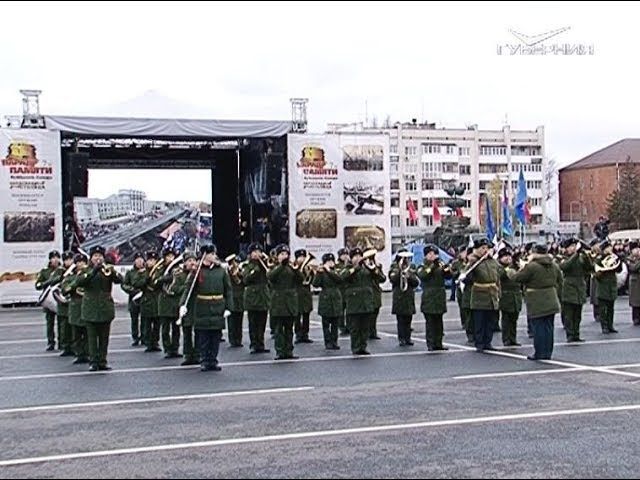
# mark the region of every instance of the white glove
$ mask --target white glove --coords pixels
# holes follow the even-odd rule
[[[463,283],[467,277],[466,273],[461,273],[458,278],[458,283]]]
[[[230,317],[231,316],[231,312],[229,310],[225,310],[223,314],[224,319],[226,319]]]
[[[188,311],[187,307],[184,305],[179,307],[179,318],[183,318],[187,315]]]
[[[578,242],[575,249],[576,252],[580,251],[580,250],[582,246],[583,245],[579,242]]]

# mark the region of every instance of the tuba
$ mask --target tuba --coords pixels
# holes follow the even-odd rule
[[[410,252],[402,252],[397,255],[400,257],[399,268],[400,266],[400,290],[405,293],[409,288],[408,276],[411,266],[410,260],[414,255]]]
[[[615,271],[618,270],[621,265],[621,260],[617,255],[612,253],[612,254],[606,256],[602,261],[602,265],[596,264],[595,267],[595,273]]]

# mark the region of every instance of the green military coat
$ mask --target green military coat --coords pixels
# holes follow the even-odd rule
[[[407,285],[406,291],[402,291],[400,287],[402,274],[401,269],[398,263],[393,263],[390,268],[389,275],[389,279],[392,285],[392,315],[410,316],[416,313],[415,302],[415,289],[419,286],[420,282],[416,274],[416,269],[415,265],[411,265],[406,273]]]
[[[109,323],[114,320],[115,314],[114,302],[111,294],[113,284],[120,284],[123,280],[121,276],[115,269],[111,269],[111,273],[106,275],[102,268],[90,268],[83,271],[77,278],[77,286],[83,288],[84,294],[82,302],[81,313],[82,319],[87,323]]]
[[[629,303],[631,307],[640,307],[640,259],[634,259],[630,257],[627,264],[628,265],[629,279]]]
[[[146,269],[139,270],[132,268],[126,272],[123,282],[121,286],[122,290],[128,294],[129,298],[128,305],[128,309],[131,310],[134,306],[133,297],[142,290],[134,286],[141,284],[141,277],[145,276]]]
[[[224,312],[232,307],[233,301],[231,282],[227,271],[219,265],[212,268],[203,265],[195,281],[195,285],[187,306],[194,328],[202,330],[225,330]],[[186,280],[184,289],[179,304],[184,305],[187,299],[188,289],[194,278],[195,272],[190,274]]]
[[[447,312],[446,295],[445,280],[450,274],[444,270],[444,266],[440,261],[432,262],[425,260],[424,264],[419,267],[417,271],[417,276],[422,283],[422,287],[421,312],[426,315],[440,315]]]
[[[243,282],[245,286],[244,293],[244,308],[248,311],[255,311],[264,312],[269,311],[270,299],[269,285],[267,279],[267,273],[264,269],[259,261],[250,260],[243,268],[242,273]]]
[[[522,287],[520,283],[516,282],[510,278],[516,273],[515,269],[512,266],[506,267],[499,265],[501,292],[499,306],[501,311],[509,313],[520,313],[522,309],[523,298],[522,293]]]
[[[80,276],[86,269],[79,272],[77,271],[70,275],[64,278],[61,284],[61,291],[69,299],[68,310],[69,323],[73,326],[80,327],[86,327],[86,323],[82,317],[82,303],[84,292],[82,288],[78,287],[78,280]]]
[[[498,262],[491,258],[486,258],[472,271],[470,272],[465,280],[466,288],[470,290],[471,298],[471,309],[476,310],[499,310],[499,296],[500,288],[499,281],[500,275]]]
[[[571,256],[566,258],[559,263],[564,276],[564,280],[561,299],[562,303],[578,305],[582,305],[586,302],[587,292],[586,277],[592,272],[593,265],[590,259],[584,254],[577,252]]]
[[[270,313],[271,317],[295,317],[299,315],[300,302],[298,296],[300,290],[300,286],[304,279],[302,273],[298,270],[293,269],[288,263],[278,265],[266,275],[271,286],[271,304]]]
[[[525,287],[525,300],[527,308],[527,318],[536,318],[555,314],[560,312],[560,308],[559,293],[562,287],[563,281],[563,275],[561,270],[549,255],[536,256],[521,270],[512,277],[513,281],[523,284]]]
[[[374,296],[371,277],[374,273],[365,267],[361,266],[352,267],[341,271],[340,276],[345,284],[346,315],[368,314],[374,312]]]
[[[322,289],[319,296],[318,307],[318,314],[322,317],[333,318],[342,316],[343,312],[343,298],[341,289],[343,284],[342,277],[334,270],[328,272],[323,270],[317,273],[313,280],[313,286]]]

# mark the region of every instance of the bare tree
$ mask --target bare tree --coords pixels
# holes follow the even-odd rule
[[[544,167],[543,174],[544,196],[544,201],[546,202],[554,198],[557,192],[558,186],[558,166],[555,158],[549,158]]]

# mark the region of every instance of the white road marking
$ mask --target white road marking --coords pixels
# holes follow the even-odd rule
[[[426,356],[456,353],[464,352],[461,350],[452,350],[448,352],[427,352],[421,349],[420,351],[394,352],[373,354],[366,357],[359,357],[351,355],[338,355],[330,356],[301,358],[294,360],[284,360],[280,361],[272,360],[262,360],[220,363],[220,367],[246,367],[268,365],[280,365],[319,362],[342,361],[363,361],[367,359],[400,357],[411,356]],[[168,365],[170,366],[148,367],[121,369],[115,369],[110,371],[96,372],[83,371],[69,372],[63,372],[47,374],[38,374],[0,377],[0,382],[56,378],[90,376],[108,375],[129,373],[152,372],[180,370],[186,370],[200,368],[199,365],[194,366],[190,366]]]
[[[27,407],[15,408],[0,410],[0,415],[8,414],[53,411],[111,406],[154,403],[183,401],[190,400],[196,400],[227,397],[234,397],[256,395],[302,392],[314,390],[314,387],[292,387],[288,388],[280,388],[227,392],[222,392],[202,394],[181,395],[177,396],[151,397],[105,401],[51,405],[47,405]]]
[[[581,371],[590,371],[593,367],[571,367],[569,368],[532,370],[509,372],[502,372],[482,374],[463,375],[453,377],[454,380],[466,380],[475,379],[496,378],[500,378],[524,376],[535,375],[556,374],[560,374]],[[620,369],[636,368],[640,367],[640,363],[636,363],[632,364],[605,365],[597,367],[615,370]]]
[[[0,461],[0,467],[4,467],[90,458],[170,451],[187,450],[235,445],[276,442],[354,435],[383,433],[466,425],[474,425],[535,419],[628,412],[640,410],[640,404],[579,409],[536,412],[436,421],[386,425],[329,430],[291,433],[265,436],[223,439],[182,443],[146,446],[107,450],[81,452],[57,455],[11,459]]]

